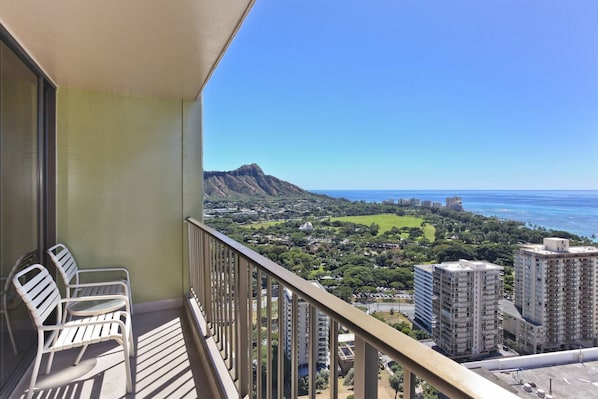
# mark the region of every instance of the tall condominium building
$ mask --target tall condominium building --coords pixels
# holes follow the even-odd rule
[[[456,262],[449,262],[433,265],[433,295],[432,306],[434,317],[432,328],[432,336],[437,346],[453,359],[477,358],[497,351],[502,343],[502,325],[499,313],[499,300],[503,297],[502,267],[488,262],[460,260]]]
[[[415,302],[414,320],[416,324],[430,334],[432,333],[432,328],[433,312],[432,308],[433,286],[433,266],[428,264],[423,265],[416,265],[414,269],[414,304]]]
[[[450,197],[446,198],[446,207],[455,210],[463,210],[462,199],[463,198],[459,197],[455,196],[456,197]]]
[[[301,378],[301,371],[306,370],[309,360],[309,338],[310,334],[309,315],[309,304],[303,300],[299,298],[297,313],[297,336],[298,364]],[[330,359],[329,352],[329,318],[322,311],[317,311],[316,316],[317,346],[316,350],[317,354],[316,359],[316,364],[318,368],[323,368],[329,366]],[[292,334],[293,330],[292,317],[292,297],[293,293],[288,288],[284,288],[284,308],[286,320],[286,327],[284,333],[284,347],[286,356],[290,359],[292,351]],[[325,289],[316,281],[310,281],[310,283],[322,289]]]
[[[597,308],[598,281],[598,248],[585,246],[569,247],[569,240],[561,238],[545,238],[542,245],[522,245],[515,253],[514,259],[515,279],[515,309],[520,313],[517,325],[505,327],[515,336],[517,342],[523,350],[531,353],[597,345],[598,331]],[[537,330],[533,340],[529,340],[528,330]]]

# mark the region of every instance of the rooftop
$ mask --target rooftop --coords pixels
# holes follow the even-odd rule
[[[423,271],[430,273],[433,271],[433,265],[429,264],[421,264],[419,265],[415,265],[415,268],[420,269]]]
[[[463,271],[480,271],[503,270],[503,266],[496,265],[489,262],[481,261],[471,261],[462,259],[457,262],[444,262],[440,264],[435,264],[434,267],[446,270],[447,271],[452,271],[456,272]]]
[[[591,246],[569,246],[569,240],[556,237],[548,237],[550,238],[545,238],[543,244],[527,244],[520,246],[521,250],[541,255],[551,255],[574,254],[598,255],[598,248]]]
[[[515,393],[522,398],[537,398],[537,389],[541,389],[548,393],[552,392],[553,397],[559,399],[584,399],[598,397],[598,360],[583,362],[534,368],[524,368],[521,370],[497,371],[492,373],[498,384],[502,386],[507,385],[515,389]],[[524,383],[532,384],[532,391],[528,392],[524,390]],[[477,368],[472,371],[479,372]]]

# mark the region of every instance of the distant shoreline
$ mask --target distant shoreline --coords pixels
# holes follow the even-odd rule
[[[598,190],[473,190],[468,190],[307,190],[314,193],[323,194],[338,198],[345,198],[352,201],[379,202],[390,200],[397,201],[401,198],[415,198],[440,202],[444,205],[447,197],[458,196],[462,198],[464,210],[486,216],[523,222],[529,227],[542,227],[548,229],[564,231],[590,238],[595,240],[598,235]]]

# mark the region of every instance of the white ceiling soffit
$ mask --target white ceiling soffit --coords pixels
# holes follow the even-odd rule
[[[171,98],[196,99],[255,0],[21,0],[11,1],[0,1],[0,22],[8,30],[58,87],[89,89],[133,95]]]

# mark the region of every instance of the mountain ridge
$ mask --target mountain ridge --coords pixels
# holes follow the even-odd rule
[[[204,171],[204,199],[216,199],[248,197],[281,198],[294,198],[320,196],[317,194],[311,193],[293,184],[264,173],[261,167],[254,163],[245,165],[231,171]]]

